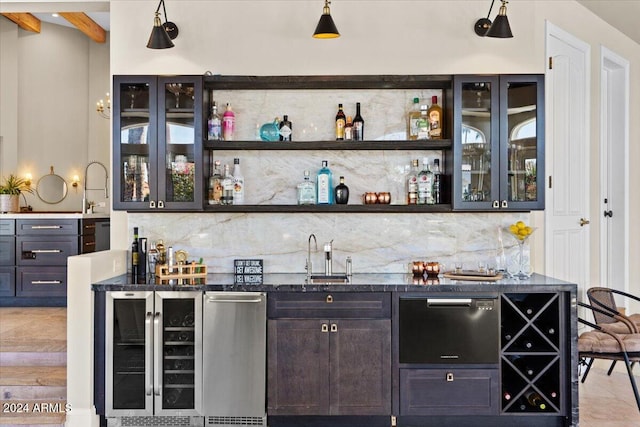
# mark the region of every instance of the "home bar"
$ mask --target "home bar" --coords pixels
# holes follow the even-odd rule
[[[66,346],[60,359],[67,375],[60,396],[46,398],[67,405],[56,421],[68,427],[250,427],[343,427],[608,426],[640,420],[623,362],[607,377],[608,362],[584,357],[582,334],[594,328],[578,322],[593,319],[586,291],[598,286],[640,295],[638,195],[631,183],[640,182],[640,143],[640,60],[640,45],[587,1],[305,0],[201,0],[73,1],[44,6],[22,1],[0,3],[0,196],[0,252],[0,310],[60,309],[66,317]],[[108,11],[109,23],[104,44],[42,19],[41,34],[28,32],[8,15],[24,12],[25,7],[73,9],[66,13]],[[600,401],[592,395],[601,385],[598,370],[606,381],[622,374],[622,384]],[[17,402],[24,396],[3,384],[3,404]],[[629,314],[640,312],[638,301],[615,297]],[[0,423],[26,422],[13,413],[1,414]],[[62,72],[44,61],[55,50]],[[65,45],[53,48],[42,40],[53,35]],[[59,180],[50,197],[43,181]],[[597,360],[586,383],[584,364]],[[1,353],[3,376],[13,368]]]

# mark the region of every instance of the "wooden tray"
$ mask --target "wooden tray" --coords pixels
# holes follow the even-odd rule
[[[443,273],[443,277],[450,279],[456,280],[467,281],[496,281],[501,279],[504,277],[500,272],[494,275],[490,275],[476,271],[470,271],[464,270],[460,273],[450,272]]]
[[[201,279],[205,279],[207,275],[207,266],[203,264],[197,264],[194,263],[190,264],[166,265],[167,264],[160,265],[156,265],[155,274],[156,272],[156,282],[163,283],[172,280],[176,280],[178,284],[193,284],[200,283]]]

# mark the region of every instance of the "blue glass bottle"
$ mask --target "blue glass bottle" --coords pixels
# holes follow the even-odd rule
[[[318,171],[316,183],[317,189],[317,204],[334,204],[334,194],[332,182],[332,173],[328,166],[328,161],[323,159],[322,164],[322,168]]]

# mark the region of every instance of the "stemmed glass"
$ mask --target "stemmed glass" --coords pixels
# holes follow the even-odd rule
[[[169,92],[175,95],[176,101],[175,109],[176,108],[177,109],[181,108],[179,106],[180,92],[181,94],[183,92],[181,83],[168,83],[166,87]]]
[[[130,95],[130,109],[134,109],[137,92],[139,89],[139,87],[135,85],[130,85],[127,87]]]
[[[528,226],[521,221],[519,221],[505,229],[506,231],[515,238],[518,244],[519,253],[518,266],[518,271],[510,275],[514,278],[521,280],[525,280],[532,276],[530,270],[526,265],[524,254],[524,247],[525,243],[533,232],[535,231],[535,228]]]

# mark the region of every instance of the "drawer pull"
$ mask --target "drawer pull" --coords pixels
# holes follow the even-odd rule
[[[338,327],[337,324],[331,324],[330,329],[331,332],[336,332],[338,331]]]
[[[87,229],[95,229],[96,227],[96,225],[94,224],[90,225],[85,225],[84,228]]]
[[[40,225],[38,226],[31,226],[31,229],[35,230],[50,229],[59,229],[63,228],[62,226],[58,225]]]
[[[31,284],[37,285],[44,284],[50,284],[54,285],[61,284],[62,282],[58,280],[34,280],[36,281],[31,281]]]
[[[55,253],[62,253],[63,251],[59,249],[36,249],[31,251],[31,252],[36,253],[48,253],[46,254]]]
[[[326,303],[333,303],[333,299],[332,295],[327,295],[326,299]]]
[[[454,377],[453,373],[447,373],[446,376],[446,381],[448,382],[452,382],[454,381]]]
[[[321,327],[321,332],[325,333],[328,332],[329,329],[327,324],[322,324]]]
[[[83,245],[88,246],[95,246],[96,243],[94,242],[87,242]]]

